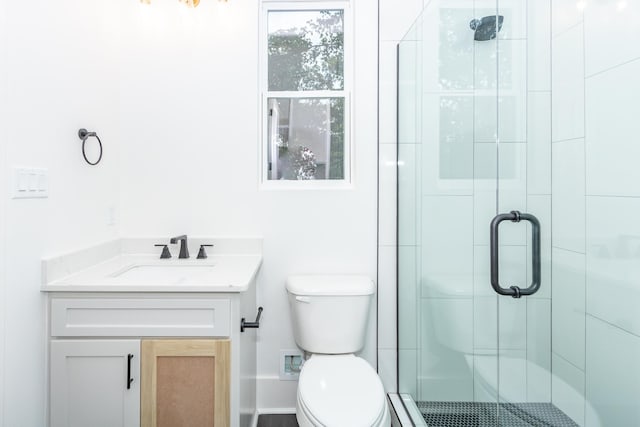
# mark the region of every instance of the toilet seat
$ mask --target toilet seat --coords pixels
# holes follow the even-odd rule
[[[298,408],[301,413],[297,416],[303,416],[310,425],[334,427],[336,426],[365,427],[379,426],[388,421],[388,411],[384,389],[378,375],[366,361],[354,355],[313,355],[304,365],[299,377],[298,392]]]
[[[297,413],[296,415],[298,423],[300,427],[327,427],[325,426],[334,427],[352,427],[346,423],[335,425],[326,425],[317,420],[310,412],[309,410],[301,400],[298,394],[297,403]],[[390,416],[388,406],[385,405],[384,409],[380,414],[378,418],[374,423],[366,427],[388,427],[390,424]]]

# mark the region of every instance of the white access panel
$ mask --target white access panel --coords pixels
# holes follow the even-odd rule
[[[140,422],[140,340],[53,340],[51,342],[50,407],[51,427],[138,427]],[[129,389],[127,383],[132,379]]]
[[[230,299],[141,299],[77,298],[53,298],[51,302],[51,337],[169,337],[173,336],[226,337],[230,335]]]

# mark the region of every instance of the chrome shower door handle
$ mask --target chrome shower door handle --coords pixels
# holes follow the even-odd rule
[[[507,214],[499,214],[491,220],[490,231],[490,252],[491,274],[491,285],[497,294],[510,296],[517,298],[534,294],[539,290],[541,282],[541,256],[540,233],[540,224],[538,220],[534,215],[517,211],[512,211]],[[499,227],[500,223],[507,220],[514,222],[519,222],[523,220],[530,222],[532,227],[532,281],[529,287],[522,289],[517,286],[512,286],[505,288],[500,285],[499,278]]]

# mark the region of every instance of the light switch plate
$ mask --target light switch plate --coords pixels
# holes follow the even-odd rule
[[[30,168],[14,167],[13,182],[13,199],[36,198],[47,198],[49,194],[48,183],[48,170],[39,168]]]

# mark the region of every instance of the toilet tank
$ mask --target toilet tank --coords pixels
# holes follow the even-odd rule
[[[366,276],[299,275],[287,278],[286,286],[292,318],[294,337],[299,347],[310,353],[333,354],[355,353],[363,348],[371,301],[375,290],[374,282]]]

